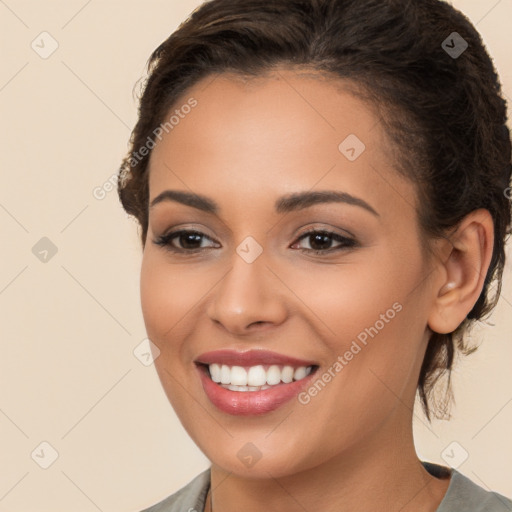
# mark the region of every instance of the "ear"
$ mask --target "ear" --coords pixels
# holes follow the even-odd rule
[[[441,269],[433,291],[435,295],[428,321],[428,325],[432,331],[442,334],[453,332],[464,320],[473,307],[480,295],[491,260],[494,242],[494,228],[492,218],[488,210],[480,209],[472,212],[465,217],[451,236],[446,258],[440,263]]]

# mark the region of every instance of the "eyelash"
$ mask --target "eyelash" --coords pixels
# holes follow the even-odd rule
[[[300,251],[320,255],[330,254],[337,251],[349,249],[357,246],[357,242],[353,239],[345,237],[336,233],[324,230],[311,230],[300,235],[297,242],[314,235],[324,235],[342,244],[341,246],[324,250],[304,249],[305,248],[299,249]],[[210,238],[200,231],[186,230],[180,230],[163,235],[154,240],[155,244],[163,247],[170,252],[181,254],[195,254],[200,253],[210,248],[206,247],[193,249],[183,249],[177,248],[171,245],[172,240],[184,234],[190,234],[197,235],[201,237]]]

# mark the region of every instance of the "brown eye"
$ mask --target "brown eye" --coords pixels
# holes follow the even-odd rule
[[[307,240],[310,247],[300,248],[299,249],[310,252],[311,251],[317,254],[336,251],[355,246],[356,244],[355,240],[343,236],[333,232],[326,231],[312,230],[300,236],[299,240]],[[332,247],[331,245],[334,241],[338,243],[338,247]]]
[[[173,232],[158,237],[154,242],[157,245],[162,246],[168,250],[175,252],[197,252],[202,251],[208,248],[208,246],[201,246],[201,242],[205,239],[212,240],[202,232],[191,230],[180,230]]]

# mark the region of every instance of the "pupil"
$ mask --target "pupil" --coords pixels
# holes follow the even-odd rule
[[[311,243],[312,248],[316,250],[329,248],[330,243],[330,236],[325,234],[314,234],[316,235],[312,235],[312,236],[314,243]],[[320,247],[317,246],[320,245]],[[314,246],[316,245],[317,247]]]
[[[193,234],[182,234],[180,237],[180,242],[184,248],[195,248],[197,247],[189,247],[189,242],[193,246],[195,242],[196,244],[198,241],[200,246],[201,235],[195,234],[191,233]]]

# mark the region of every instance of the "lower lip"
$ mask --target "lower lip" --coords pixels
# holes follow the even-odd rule
[[[314,371],[304,378],[287,384],[283,383],[272,387],[265,390],[240,392],[227,389],[212,381],[204,367],[198,367],[203,388],[207,396],[213,405],[222,411],[232,415],[241,415],[245,416],[254,415],[259,415],[267,413],[277,409],[299,394],[301,390],[307,386],[315,373]]]

